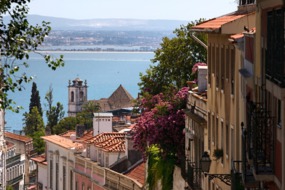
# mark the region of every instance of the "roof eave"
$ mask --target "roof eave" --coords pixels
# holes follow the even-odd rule
[[[213,33],[220,33],[221,32],[221,28],[212,29],[210,28],[196,28],[189,30],[192,32],[198,32]]]

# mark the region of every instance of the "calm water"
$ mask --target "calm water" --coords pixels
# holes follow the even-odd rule
[[[153,53],[131,52],[80,52],[59,52],[57,53],[51,53],[55,56],[62,54],[64,54],[65,66],[54,71],[50,70],[45,64],[42,58],[37,55],[30,55],[30,67],[21,71],[28,73],[26,74],[34,76],[34,80],[37,84],[38,89],[40,93],[42,108],[45,109],[46,102],[44,98],[51,84],[52,85],[54,98],[54,105],[58,102],[62,103],[66,112],[64,116],[67,116],[68,81],[80,77],[83,81],[87,79],[88,91],[88,100],[95,99],[108,98],[116,89],[121,83],[134,98],[137,96],[139,89],[137,84],[139,81],[139,73],[145,71],[151,63],[150,60],[154,55]],[[6,111],[6,126],[9,131],[22,129],[23,125],[22,126],[23,113],[28,111],[29,107],[31,92],[31,83],[24,86],[26,89],[21,92],[11,93],[10,97],[14,99],[18,104],[24,107],[20,114],[11,113],[11,111]]]

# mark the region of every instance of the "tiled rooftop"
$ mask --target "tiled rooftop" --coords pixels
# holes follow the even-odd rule
[[[20,135],[13,133],[9,132],[5,132],[4,136],[7,138],[8,138],[19,141],[27,143],[32,141],[32,138],[25,136]]]
[[[215,31],[219,29],[224,25],[228,23],[232,22],[240,18],[247,16],[253,13],[244,13],[234,12],[234,13],[226,15],[212,19],[208,20],[197,25],[192,27],[192,30],[202,30],[211,31]]]
[[[95,146],[103,149],[103,151],[112,152],[116,152],[125,151],[125,134],[123,133],[118,133],[112,132],[114,133],[102,133],[88,140],[88,143],[94,143]]]
[[[76,148],[76,150],[78,150],[82,148],[84,146],[80,143],[74,142],[70,139],[68,139],[64,137],[56,135],[49,135],[51,136],[46,136],[40,137],[47,141],[51,142],[60,146],[64,148],[70,149],[72,148]]]
[[[76,135],[76,132],[73,130],[69,130],[65,132],[59,135],[66,138],[70,138],[72,134],[73,135]]]
[[[41,154],[43,155],[39,155],[35,157],[31,158],[31,160],[32,160],[39,163],[44,163],[42,162],[46,161],[46,159],[45,154]]]
[[[127,173],[125,174],[129,177],[136,180],[143,185],[144,185],[145,181],[145,163],[143,162],[137,166],[133,169]]]

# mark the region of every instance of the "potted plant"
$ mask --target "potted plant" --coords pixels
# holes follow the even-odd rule
[[[216,159],[217,160],[223,157],[223,149],[220,149],[218,148],[214,150],[213,155]]]

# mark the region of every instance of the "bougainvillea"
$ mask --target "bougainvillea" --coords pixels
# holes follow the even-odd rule
[[[146,157],[147,154],[148,146],[155,145],[159,148],[162,155],[167,156],[178,156],[184,154],[184,148],[185,140],[183,132],[185,125],[185,114],[183,110],[186,106],[188,88],[184,87],[177,93],[170,98],[169,97],[165,97],[161,94],[156,95],[149,98],[143,98],[141,101],[141,108],[143,111],[134,130],[135,130],[134,137],[135,148],[143,152]]]

